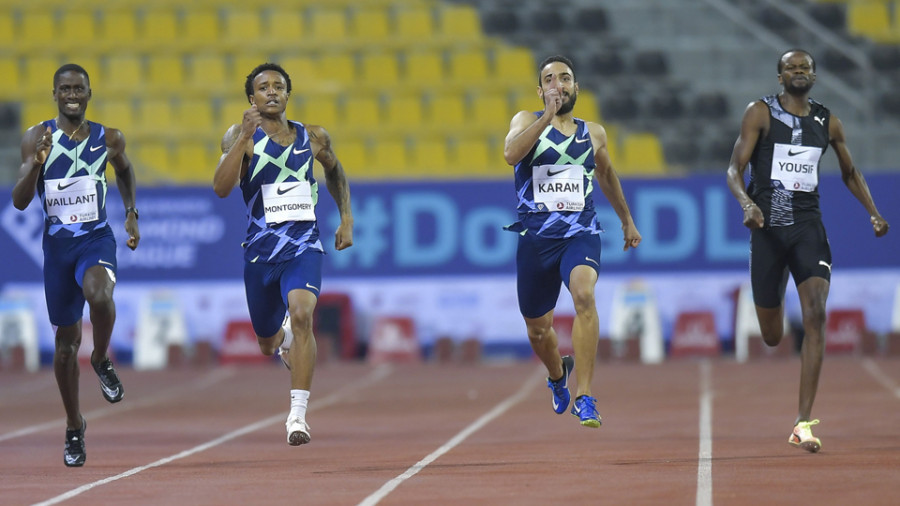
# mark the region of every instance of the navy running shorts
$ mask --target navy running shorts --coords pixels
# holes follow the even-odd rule
[[[43,242],[44,260],[44,286],[49,318],[52,325],[65,326],[75,324],[82,318],[85,301],[82,285],[85,273],[89,268],[98,265],[104,266],[114,284],[116,279],[117,266],[116,253],[117,247],[113,233],[108,226],[91,232],[82,237],[68,238],[56,238],[45,235]]]
[[[313,293],[318,297],[320,292],[323,252],[311,249],[307,249],[291,261],[276,263],[245,262],[244,277],[246,295],[251,322],[257,336],[266,338],[274,336],[282,325],[288,306],[288,293],[295,289],[304,289]]]
[[[542,238],[528,232],[519,236],[516,256],[517,272],[517,289],[520,312],[525,318],[536,318],[544,315],[555,307],[559,296],[562,282],[569,288],[570,273],[577,265],[589,265],[599,274],[601,249],[601,238],[595,234],[579,234],[570,238]]]
[[[818,277],[830,282],[832,257],[825,229],[821,220],[811,220],[792,225],[751,230],[750,264],[751,284],[755,305],[765,308],[780,307],[783,301],[789,272],[797,285],[812,277]]]

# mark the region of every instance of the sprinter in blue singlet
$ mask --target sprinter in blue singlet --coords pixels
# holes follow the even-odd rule
[[[568,377],[574,366],[578,382],[578,390],[571,411],[586,427],[600,427],[601,418],[590,390],[599,336],[599,324],[594,295],[600,264],[601,244],[593,200],[595,179],[621,221],[626,249],[637,247],[642,239],[632,218],[618,178],[609,158],[606,132],[601,125],[575,118],[572,112],[579,92],[572,62],[560,55],[546,58],[539,66],[538,96],[544,101],[544,110],[537,112],[521,111],[513,117],[505,143],[504,154],[507,163],[514,166],[518,221],[506,228],[519,234],[517,253],[517,288],[520,311],[524,317],[531,346],[548,370],[548,385],[552,394],[552,406],[557,415],[565,412],[571,400],[567,385]],[[554,310],[563,282],[572,296],[576,312],[572,335],[575,356],[560,357],[556,334],[552,327]]]
[[[247,211],[248,225],[244,249],[244,279],[250,317],[262,353],[269,356],[278,352],[291,374],[291,407],[286,423],[288,445],[296,446],[310,442],[310,430],[305,418],[316,358],[312,318],[321,288],[321,270],[324,251],[319,235],[315,211],[319,187],[313,176],[313,161],[317,159],[323,168],[328,189],[337,204],[341,222],[335,233],[335,249],[340,250],[351,247],[353,223],[348,183],[342,166],[332,149],[330,136],[323,127],[288,120],[285,112],[292,88],[289,74],[278,64],[266,63],[258,66],[247,76],[244,89],[251,107],[244,112],[242,122],[229,128],[222,141],[223,154],[216,169],[213,182],[214,191],[222,198],[227,197],[235,187],[240,186]]]
[[[85,302],[89,304],[93,334],[93,350],[90,361],[100,380],[102,395],[113,404],[123,398],[124,390],[107,352],[116,317],[113,291],[116,281],[116,245],[113,233],[107,221],[107,181],[105,173],[107,162],[112,164],[125,210],[125,230],[128,235],[126,245],[134,251],[140,240],[135,203],[135,178],[132,166],[125,153],[125,140],[121,131],[87,120],[85,114],[92,95],[88,73],[78,64],[65,64],[57,70],[53,79],[53,95],[58,107],[58,116],[29,128],[23,136],[20,176],[12,192],[14,207],[24,211],[37,193],[44,212],[44,284],[50,322],[56,327],[54,369],[66,414],[67,424],[64,464],[71,467],[82,466],[86,459],[84,443],[85,420],[80,411],[78,394],[79,370],[77,355],[82,340],[82,317]]]

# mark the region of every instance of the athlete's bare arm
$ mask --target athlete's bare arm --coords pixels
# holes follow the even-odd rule
[[[19,177],[12,191],[13,205],[20,210],[24,210],[33,199],[40,170],[48,155],[52,144],[51,129],[40,124],[30,127],[25,133],[21,145],[21,152],[22,162],[19,172]]]
[[[349,184],[343,167],[332,148],[330,136],[323,127],[316,125],[306,125],[314,157],[322,165],[328,190],[337,205],[341,220],[340,224],[335,233],[335,250],[343,250],[353,245],[353,219],[350,196]]]
[[[829,123],[829,132],[830,144],[833,148],[838,160],[843,181],[850,191],[865,208],[869,214],[871,223],[876,237],[882,237],[889,231],[889,223],[882,217],[878,211],[862,173],[856,168],[846,144],[846,138],[842,123],[836,116],[832,114]]]
[[[595,176],[601,189],[622,223],[625,244],[623,250],[637,247],[640,243],[642,238],[635,225],[622,189],[620,180],[612,165],[609,155],[607,134],[604,128],[596,123],[586,122],[594,152],[594,158],[596,165]]]
[[[233,125],[228,130],[223,137],[221,148],[223,153],[216,168],[213,181],[213,188],[217,195],[222,198],[227,197],[245,175],[253,152],[252,139],[257,127],[261,124],[262,118],[256,106],[252,105],[249,109],[244,112],[242,123]]]
[[[528,154],[535,144],[543,131],[551,122],[562,103],[561,95],[555,88],[544,93],[544,112],[539,119],[531,112],[523,110],[517,113],[511,120],[509,132],[505,139],[504,152],[504,158],[508,164],[514,166]]]
[[[754,101],[747,106],[742,120],[740,134],[735,144],[727,172],[727,182],[730,189],[744,210],[743,223],[748,228],[760,228],[764,226],[764,217],[761,211],[745,191],[744,174],[758,140],[767,133],[769,126],[769,113],[768,108],[762,101]]]
[[[116,175],[116,181],[125,209],[135,207],[136,195],[136,180],[133,167],[125,152],[126,142],[122,132],[113,128],[106,128],[106,143],[108,159],[113,168]],[[140,234],[136,214],[126,212],[125,228],[129,237],[125,244],[134,251],[140,242]]]

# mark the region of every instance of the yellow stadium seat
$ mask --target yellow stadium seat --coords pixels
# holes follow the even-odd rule
[[[132,101],[131,99],[104,99],[96,104],[96,121],[97,121],[109,127],[121,130],[125,136],[127,140],[131,139],[130,134],[135,131],[135,113]]]
[[[310,38],[314,41],[320,41],[324,40],[335,41],[339,41],[347,37],[347,22],[345,10],[342,8],[323,8],[312,8],[310,15]]]
[[[89,10],[77,8],[63,12],[59,18],[57,34],[53,37],[62,40],[79,40],[80,50],[90,50],[98,32],[98,24],[94,12]]]
[[[141,42],[145,44],[149,48],[158,48],[170,44],[178,35],[179,30],[178,21],[174,10],[163,7],[164,8],[153,8],[143,12],[140,34],[141,34]]]
[[[468,84],[484,82],[487,81],[489,73],[486,55],[482,49],[476,47],[457,51],[451,52],[449,56],[450,72],[450,78],[455,81],[464,82]]]
[[[138,131],[142,135],[152,136],[156,135],[171,134],[172,126],[177,124],[173,104],[169,98],[145,98],[137,102],[137,116],[139,123]]]
[[[265,53],[254,51],[239,51],[231,58],[231,78],[228,80],[238,85],[242,89],[247,76],[253,69],[262,64],[270,61],[270,59]]]
[[[293,86],[297,86],[305,77],[313,75],[315,68],[315,63],[311,57],[290,53],[277,58],[275,62],[282,66],[291,78]]]
[[[442,137],[423,136],[414,140],[411,147],[410,158],[410,172],[424,176],[433,175],[446,175],[450,169],[448,150],[446,140]]]
[[[153,89],[157,91],[172,91],[180,89],[185,84],[185,76],[183,59],[180,55],[166,54],[154,54],[147,57],[147,76],[146,83]]]
[[[423,121],[422,101],[420,96],[416,95],[392,95],[386,101],[386,114],[385,123],[390,126],[413,130],[419,127]]]
[[[303,16],[302,12],[298,9],[288,10],[283,9],[275,10],[270,11],[266,25],[268,36],[282,43],[298,43],[303,40],[306,33]]]
[[[345,127],[355,127],[369,129],[375,128],[379,126],[381,122],[380,105],[378,97],[366,95],[351,95],[344,100],[342,121],[340,123]]]
[[[142,141],[133,143],[126,148],[132,161],[136,175],[139,181],[143,181],[146,179],[155,180],[162,177],[170,171],[172,166],[170,159],[170,152],[166,142],[155,140],[140,140]]]
[[[228,89],[243,90],[243,82],[229,80],[224,56],[215,52],[209,54],[195,54],[189,57],[186,66],[187,73],[186,78],[186,83],[191,90],[202,91],[213,93],[218,93]]]
[[[623,167],[623,172],[634,174],[661,174],[665,172],[665,165],[662,146],[657,136],[650,133],[634,133],[626,136],[622,141],[622,151],[621,156],[624,162],[619,165]]]
[[[391,35],[388,13],[388,9],[381,7],[363,7],[355,10],[351,16],[350,29],[350,35],[355,39],[363,43],[376,43],[388,39]]]
[[[5,76],[6,85],[0,88],[0,99],[5,99],[10,100],[14,99],[19,100],[21,96],[21,86],[20,82],[21,76],[21,72],[19,68],[19,59],[10,57],[8,58],[0,58],[0,75]],[[49,92],[44,94],[49,96]]]
[[[619,149],[620,137],[618,129],[613,125],[603,125],[607,135],[607,152],[614,168],[617,170],[620,165]]]
[[[459,94],[449,93],[432,96],[430,101],[429,108],[428,121],[432,126],[439,127],[462,127],[466,122],[467,116],[465,98]]]
[[[323,126],[327,129],[336,127],[338,123],[338,110],[335,98],[334,96],[322,94],[316,95],[306,96],[302,108],[303,112],[302,121],[306,123]]]
[[[481,27],[480,18],[477,9],[471,6],[463,5],[444,5],[438,12],[440,20],[440,34],[455,41],[466,40],[480,39],[483,33]]]
[[[351,178],[362,176],[369,172],[370,168],[365,142],[361,139],[355,138],[342,138],[333,140],[333,148],[336,155],[348,176]]]
[[[530,84],[537,85],[537,75],[536,65],[532,52],[525,48],[505,46],[494,50],[494,72],[497,78],[516,86],[526,86]]]
[[[53,88],[53,76],[55,72],[59,67],[61,63],[59,58],[55,56],[37,55],[24,58],[23,81],[27,95],[35,94],[50,98]]]
[[[361,80],[362,84],[375,87],[385,87],[394,85],[399,82],[399,65],[398,60],[395,54],[382,52],[368,52],[363,54],[361,60]]]
[[[126,8],[111,7],[101,11],[102,19],[100,26],[101,28],[99,37],[103,44],[103,48],[108,50],[114,48],[120,51],[131,47],[136,43],[138,33],[137,24],[137,17],[135,13],[132,9]]]
[[[395,176],[404,174],[407,168],[407,158],[405,142],[403,139],[399,139],[392,137],[387,137],[374,140],[371,147],[371,168],[381,174]]]
[[[404,80],[411,84],[423,86],[436,86],[443,83],[445,74],[443,59],[441,53],[433,51],[418,51],[411,52],[406,55],[404,67]]]
[[[144,83],[144,77],[143,64],[140,57],[131,53],[115,53],[107,57],[102,75],[104,88],[108,89],[132,92],[140,90]]]
[[[251,107],[246,97],[239,98],[230,98],[224,101],[220,106],[218,114],[218,124],[215,130],[218,134],[219,138],[223,137],[225,132],[233,125],[242,123],[244,112]]]
[[[58,110],[54,101],[49,98],[35,98],[22,103],[21,116],[21,123],[23,131],[46,120],[55,118],[58,114]]]
[[[183,19],[184,27],[182,34],[182,40],[186,43],[194,47],[198,45],[215,45],[219,37],[219,23],[218,14],[215,10],[207,8],[194,8],[185,10]]]
[[[460,171],[466,173],[459,175],[485,174],[489,173],[492,165],[492,159],[496,162],[497,157],[502,155],[502,153],[492,157],[487,139],[479,136],[467,136],[456,140],[455,147],[455,151],[452,160],[454,164]],[[499,163],[503,163],[501,157]]]
[[[199,137],[208,138],[216,128],[213,104],[211,99],[198,99],[194,100],[186,99],[182,99],[178,105],[177,109],[176,124],[178,128],[182,130],[195,139]]]
[[[14,18],[14,14],[11,9],[2,9],[0,12],[0,47],[13,47],[13,42],[18,42],[15,32],[16,23]],[[4,58],[5,61],[10,58]]]
[[[335,86],[339,87],[343,86],[348,87],[356,83],[356,71],[354,58],[350,55],[345,53],[330,53],[321,55],[317,60],[316,65],[316,69],[317,75],[312,76],[318,81],[328,84],[329,87]]]
[[[533,91],[521,91],[515,95],[514,104],[515,113],[509,115],[509,119],[511,120],[514,114],[520,111],[527,111],[531,112],[538,111],[542,111],[544,108],[543,102],[536,92],[537,86],[537,76],[535,78]]]
[[[506,95],[491,93],[478,93],[472,99],[472,125],[484,130],[505,133],[508,129],[509,123],[513,113],[510,110],[509,103]]]
[[[889,7],[886,2],[880,1],[852,1],[847,3],[847,23],[848,31],[852,34],[882,40],[890,34],[891,29]]]
[[[183,183],[198,183],[211,181],[219,158],[211,151],[207,145],[193,141],[178,142],[174,149],[172,164],[169,173],[175,181]]]
[[[574,112],[576,116],[586,121],[599,123],[601,120],[598,102],[593,92],[583,89],[581,89],[578,94]]]
[[[232,7],[224,10],[224,18],[222,36],[224,41],[242,50],[249,42],[252,43],[263,38],[262,21],[259,9]]]
[[[23,51],[33,52],[37,50],[45,50],[55,45],[53,35],[55,31],[55,24],[52,11],[48,10],[43,10],[29,9],[22,12],[22,16],[19,23],[19,27],[16,45]]]
[[[410,5],[408,6],[399,6],[395,16],[395,32],[398,36],[415,42],[426,41],[432,38],[435,31],[431,8],[424,5]]]

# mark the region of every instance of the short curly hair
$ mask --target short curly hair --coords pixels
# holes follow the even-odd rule
[[[249,102],[249,96],[253,95],[253,82],[258,75],[265,71],[275,71],[280,73],[285,79],[287,86],[287,93],[290,94],[292,90],[292,85],[291,80],[287,72],[278,64],[268,62],[257,66],[250,73],[247,77],[245,83],[245,92]]]
[[[549,64],[555,62],[559,62],[567,65],[573,74],[572,76],[573,80],[577,82],[577,79],[575,79],[575,69],[574,65],[570,59],[564,56],[560,55],[554,55],[546,58],[539,64],[538,69],[538,85],[541,86],[541,74],[544,68]]]

